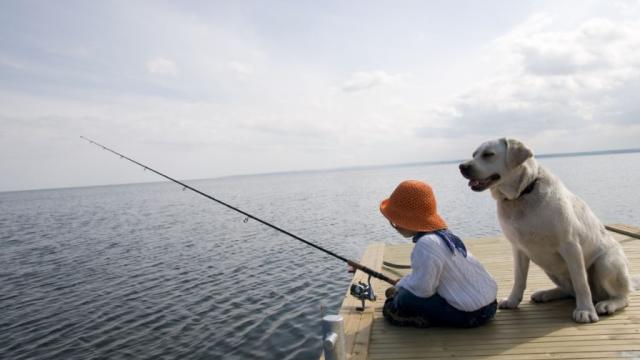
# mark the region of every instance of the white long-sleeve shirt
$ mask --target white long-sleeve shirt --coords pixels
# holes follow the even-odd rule
[[[397,285],[408,290],[418,297],[429,297],[437,293],[451,305],[456,308],[463,311],[473,311],[489,304],[495,300],[497,295],[497,285],[495,281],[478,260],[469,251],[466,258],[456,250],[454,254],[437,235],[432,233],[421,236],[415,244],[411,257],[412,272],[402,278]]]

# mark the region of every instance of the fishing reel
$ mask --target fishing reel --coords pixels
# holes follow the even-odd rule
[[[365,301],[367,300],[371,301],[375,301],[376,299],[371,283],[371,275],[369,275],[366,283],[360,281],[356,284],[352,284],[350,288],[350,294],[361,301],[362,305],[361,307],[356,307],[356,311],[363,311],[365,308]]]

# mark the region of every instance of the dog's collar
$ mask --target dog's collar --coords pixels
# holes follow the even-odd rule
[[[523,196],[532,192],[533,191],[538,180],[538,178],[535,178],[527,187],[522,190],[522,191],[516,199],[516,200],[521,198]]]

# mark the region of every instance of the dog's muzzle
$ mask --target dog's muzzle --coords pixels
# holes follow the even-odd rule
[[[467,162],[466,162],[459,165],[459,169],[463,177],[467,178],[468,179],[470,178],[471,164],[470,164]]]

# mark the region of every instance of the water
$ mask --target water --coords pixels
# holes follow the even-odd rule
[[[325,304],[330,312],[337,312],[351,276],[343,263],[253,221],[243,222],[243,216],[169,183],[0,193],[0,359],[79,359],[98,358],[121,359],[316,359],[320,353],[319,305]],[[442,214],[454,231],[465,238],[499,234],[494,204],[488,193],[471,193],[454,164],[446,165],[402,167],[241,177],[191,182],[192,185],[349,258],[359,259],[368,243],[379,241],[392,243],[403,242],[378,212],[378,204],[403,179],[423,179],[433,184]],[[640,180],[640,153],[586,157],[541,159],[542,163],[560,176],[569,188],[586,200],[604,222],[640,225],[640,194],[636,187]]]

